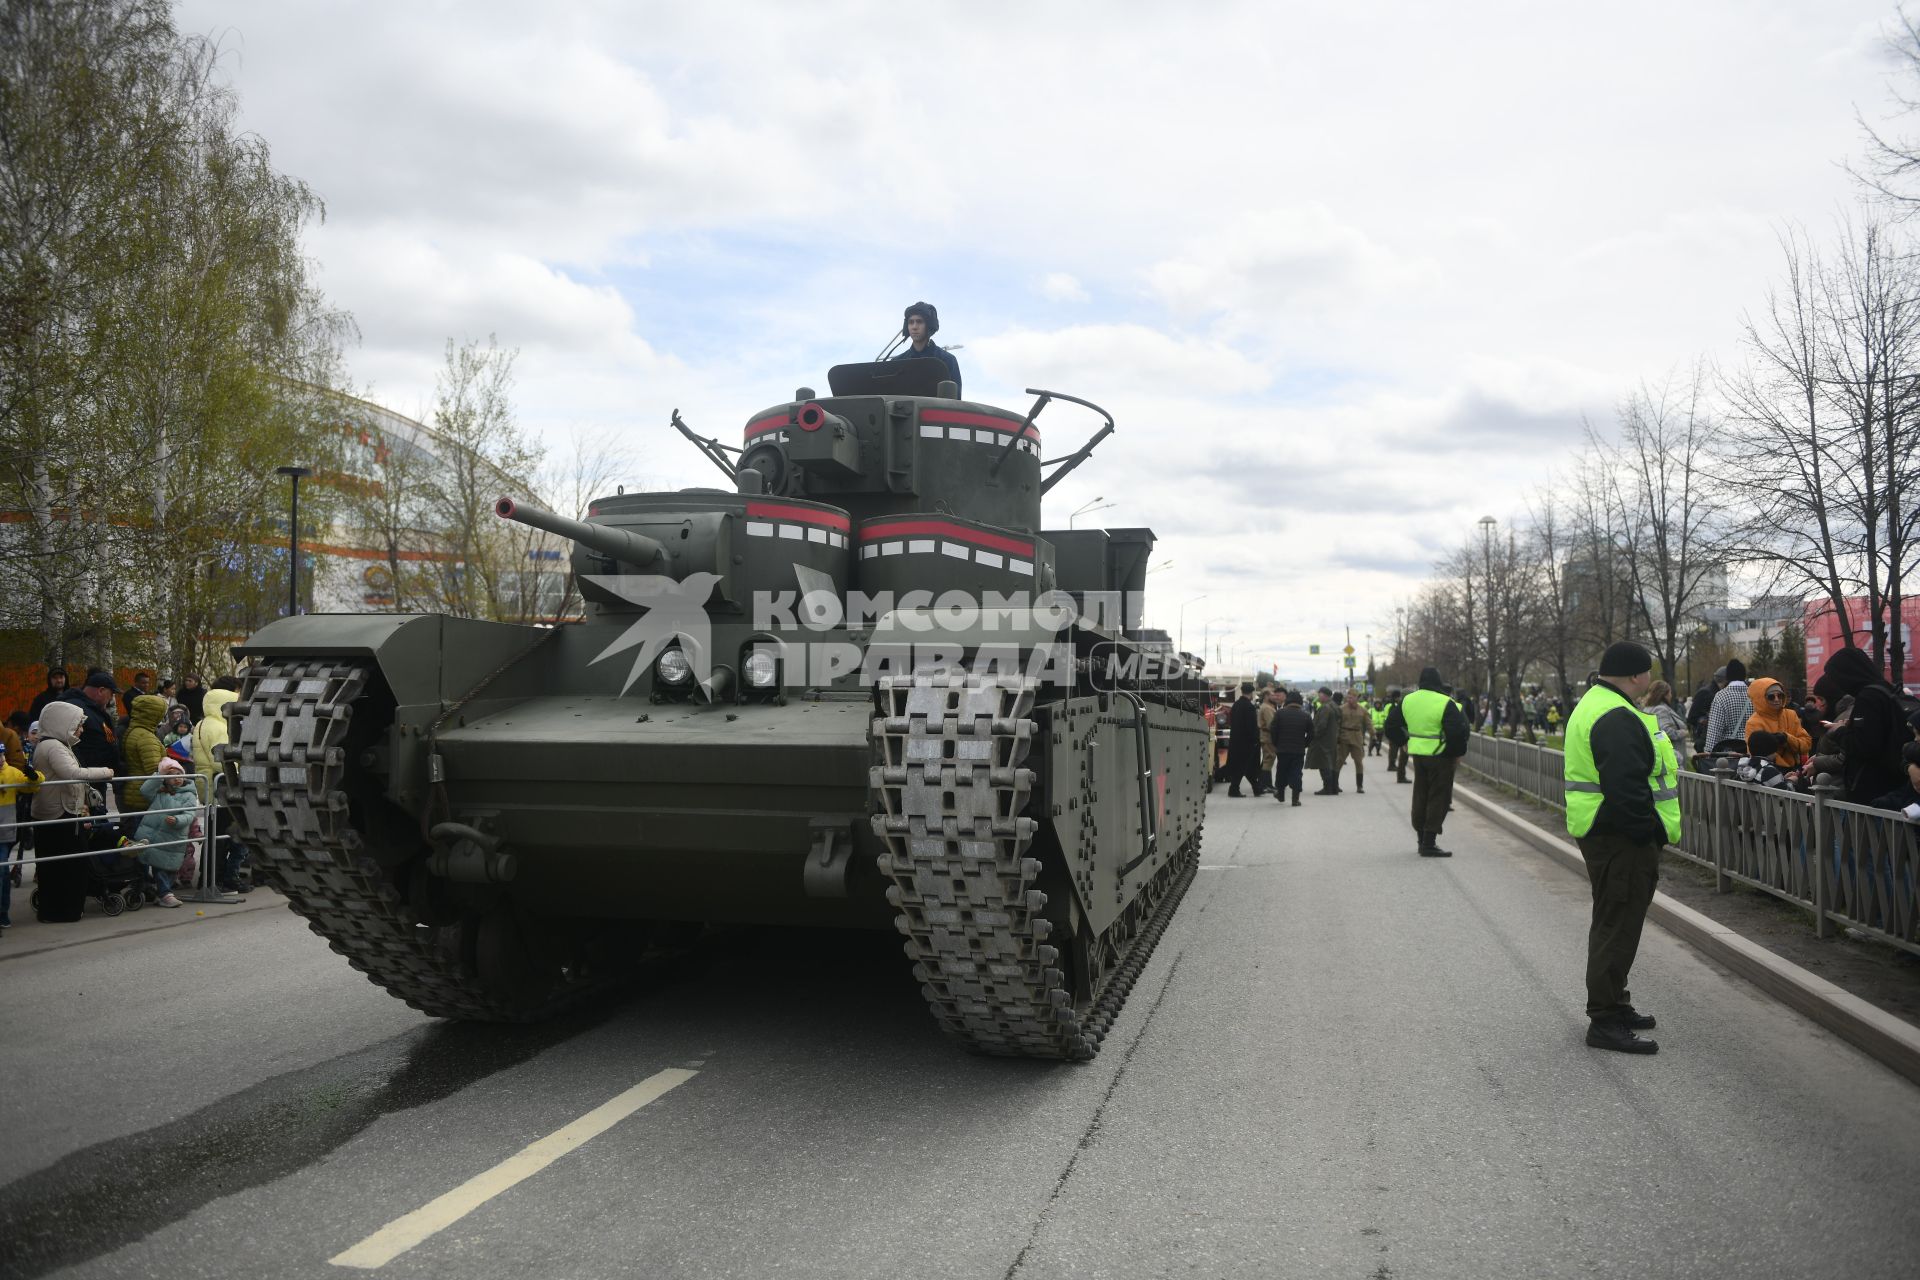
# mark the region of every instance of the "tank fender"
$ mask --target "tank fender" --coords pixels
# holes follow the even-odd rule
[[[368,657],[377,665],[399,706],[452,702],[468,694],[489,675],[524,652],[547,633],[545,628],[435,615],[310,614],[274,620],[232,650],[236,658],[313,656],[320,658]]]
[[[438,757],[428,757],[431,727],[449,708],[552,633],[547,628],[434,615],[311,614],[274,620],[231,651],[237,659],[368,659],[378,669],[394,699],[394,722],[385,746],[389,799],[415,814],[426,804]]]

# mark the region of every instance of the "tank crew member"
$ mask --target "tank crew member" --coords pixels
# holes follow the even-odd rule
[[[1313,739],[1313,717],[1304,709],[1302,695],[1298,690],[1288,690],[1285,705],[1274,716],[1269,734],[1276,761],[1273,783],[1277,800],[1284,802],[1290,789],[1292,807],[1298,807],[1301,803],[1303,761]]]
[[[1669,739],[1638,705],[1651,684],[1652,654],[1640,644],[1621,640],[1604,653],[1598,678],[1576,706],[1567,725],[1564,764],[1567,829],[1580,845],[1592,886],[1593,911],[1588,940],[1587,988],[1588,1046],[1644,1055],[1657,1052],[1657,1043],[1634,1032],[1655,1027],[1655,1019],[1632,1006],[1627,981],[1657,882],[1662,845],[1681,836],[1677,762]]]
[[[1411,820],[1419,838],[1418,851],[1422,857],[1451,857],[1451,853],[1439,847],[1437,841],[1450,807],[1457,759],[1466,752],[1469,729],[1463,710],[1445,693],[1443,680],[1437,669],[1429,666],[1421,671],[1418,689],[1405,695],[1389,717],[1388,735],[1403,738],[1414,769]]]
[[[1364,774],[1365,742],[1370,718],[1356,697],[1345,697],[1336,691],[1334,698],[1340,714],[1340,728],[1336,745],[1335,786],[1338,790],[1338,776],[1348,757],[1352,759],[1356,774],[1356,794],[1364,794]]]
[[[1234,798],[1241,797],[1240,784],[1243,778],[1249,781],[1256,797],[1264,793],[1264,779],[1259,770],[1261,743],[1257,711],[1252,702],[1253,682],[1244,682],[1229,714],[1229,756],[1227,769],[1230,785],[1228,795]]]
[[[894,360],[921,358],[936,358],[947,366],[949,377],[955,384],[957,393],[962,381],[957,359],[953,354],[930,340],[940,327],[937,309],[929,303],[917,302],[906,308],[903,319],[902,336],[909,340],[909,345],[893,356]]]

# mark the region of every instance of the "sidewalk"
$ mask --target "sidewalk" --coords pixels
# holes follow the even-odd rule
[[[30,870],[22,886],[13,890],[10,914],[13,927],[0,931],[0,963],[39,953],[171,927],[206,923],[228,915],[254,911],[285,908],[285,899],[270,889],[258,888],[238,900],[219,903],[184,902],[180,908],[163,908],[150,903],[139,910],[129,910],[116,917],[106,916],[98,899],[89,896],[82,920],[63,924],[44,924],[36,918],[30,902],[34,883]]]

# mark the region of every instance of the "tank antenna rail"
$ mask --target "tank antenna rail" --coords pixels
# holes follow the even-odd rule
[[[942,671],[880,681],[872,737],[879,762],[871,770],[876,832],[887,846],[879,867],[893,882],[886,891],[924,996],[943,1029],[981,1051],[1000,1055],[1092,1059],[1198,863],[1196,841],[1164,865],[1088,952],[1090,999],[1077,1008],[1046,917],[1047,894],[1034,887],[1043,865],[1027,855],[1039,823],[1025,813],[1036,774],[1023,766],[1037,730],[1033,711],[1037,682],[1023,677],[985,678]]]
[[[286,895],[292,908],[352,966],[413,1007],[433,1016],[493,1021],[517,1020],[518,1016],[484,994],[449,936],[463,926],[433,928],[417,924],[405,901],[349,822],[349,803],[344,787],[345,749],[354,700],[366,689],[368,668],[323,660],[266,660],[247,668],[235,708],[232,742],[220,750],[229,785],[229,811],[266,882]]]

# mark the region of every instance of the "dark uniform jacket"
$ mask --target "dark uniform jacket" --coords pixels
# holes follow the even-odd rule
[[[1647,722],[1635,705],[1623,694],[1603,682],[1595,686],[1616,698],[1619,705],[1601,715],[1593,724],[1589,740],[1602,791],[1602,801],[1592,828],[1593,833],[1611,834],[1642,844],[1664,845],[1666,838],[1664,825],[1655,808],[1649,781],[1656,765],[1656,753]]]
[[[1243,697],[1233,703],[1229,716],[1230,740],[1228,766],[1230,771],[1254,772],[1260,768],[1260,740],[1257,711],[1250,699]]]
[[[1306,754],[1313,739],[1313,718],[1302,706],[1290,704],[1276,712],[1269,730],[1269,739],[1276,754],[1285,756]]]
[[[1312,714],[1313,736],[1305,766],[1314,769],[1324,769],[1333,767],[1335,759],[1334,753],[1339,731],[1339,711],[1328,701],[1317,708]]]
[[[896,360],[931,358],[941,360],[947,367],[951,379],[959,389],[962,381],[957,359],[953,354],[929,340],[925,351],[916,351],[910,343],[891,359]]]

